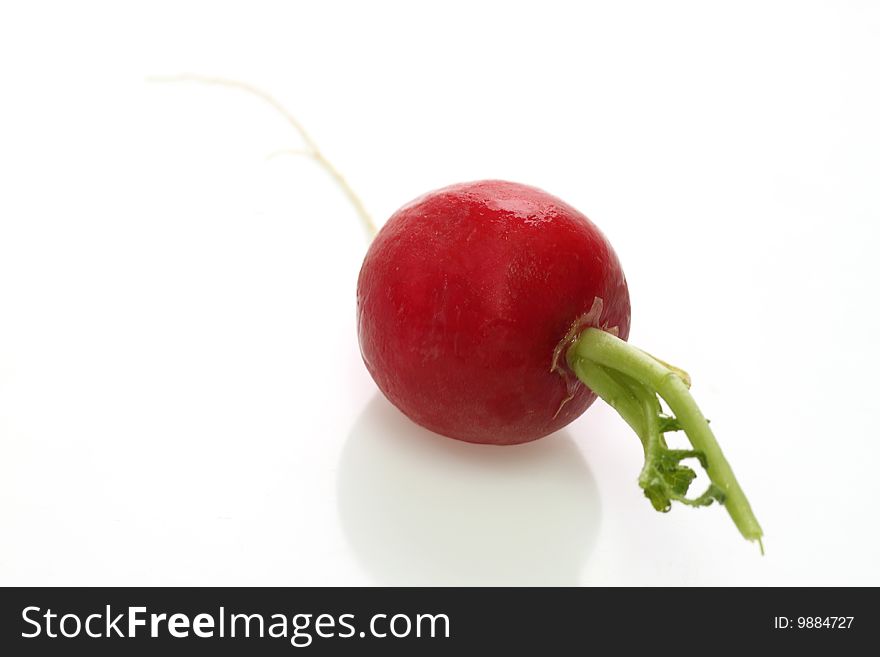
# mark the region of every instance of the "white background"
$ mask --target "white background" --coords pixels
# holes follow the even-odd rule
[[[367,584],[880,584],[877,298],[880,154],[880,5],[871,2],[445,3],[350,2],[89,4],[16,3],[0,12],[0,584],[193,584],[318,585]],[[627,272],[633,300],[632,342],[692,372],[694,388],[766,531],[766,558],[740,537],[721,508],[654,513],[636,485],[642,448],[621,420],[600,403],[559,434],[526,446],[493,450],[438,438],[412,425],[381,398],[360,361],[354,325],[355,280],[367,243],[353,211],[325,173],[303,157],[264,159],[273,150],[298,146],[297,136],[265,103],[240,92],[190,84],[147,84],[145,75],[185,72],[226,76],[251,82],[273,93],[300,118],[380,222],[409,198],[453,182],[493,176],[541,186],[585,211],[611,239]]]

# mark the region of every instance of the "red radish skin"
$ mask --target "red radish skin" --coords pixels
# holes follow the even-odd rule
[[[630,332],[630,303],[626,281],[616,254],[598,228],[572,206],[537,188],[505,181],[481,181],[450,186],[425,195],[399,209],[378,233],[367,254],[358,281],[358,326],[361,350],[367,368],[386,397],[415,422],[442,435],[469,442],[500,445],[529,442],[560,429],[581,415],[597,396],[573,376],[551,370],[554,350],[578,320],[589,313],[596,298],[603,300],[602,314],[579,327],[595,326],[612,329],[625,340]]]

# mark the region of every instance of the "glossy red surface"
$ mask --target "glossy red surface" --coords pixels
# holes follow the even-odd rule
[[[605,303],[599,321],[589,323],[616,330],[622,339],[629,337],[630,307],[626,281],[615,253],[603,235],[585,216],[561,200],[533,187],[502,181],[481,181],[450,186],[424,195],[398,210],[377,235],[365,258],[358,281],[358,327],[361,350],[367,368],[386,397],[415,422],[438,433],[464,441],[492,444],[515,444],[537,439],[565,426],[584,412],[596,396],[573,378],[551,371],[553,351],[575,322],[590,310],[597,296]]]

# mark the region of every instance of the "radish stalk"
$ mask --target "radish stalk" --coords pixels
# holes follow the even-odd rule
[[[681,372],[607,332],[596,328],[588,328],[581,333],[567,353],[569,365],[581,381],[616,410],[638,435],[644,446],[645,464],[638,481],[655,509],[668,512],[673,500],[694,506],[704,506],[716,501],[724,506],[742,535],[749,540],[758,542],[763,554],[762,531],[748,501],[705,418],[688,390],[688,385]],[[680,464],[682,459],[698,458],[712,483],[703,494],[695,498],[685,497],[687,490],[696,475],[691,469]],[[684,431],[694,450],[673,450],[668,448],[661,432],[680,429]],[[658,396],[666,402],[675,418],[662,417]]]

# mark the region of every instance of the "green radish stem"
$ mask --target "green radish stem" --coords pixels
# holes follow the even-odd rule
[[[567,352],[568,364],[582,382],[615,409],[638,435],[642,442],[645,455],[645,464],[638,482],[656,509],[667,512],[673,500],[695,506],[704,506],[716,501],[724,506],[742,535],[750,541],[757,541],[763,555],[762,530],[708,423],[688,390],[688,382],[682,372],[603,330],[590,327],[582,332]],[[706,471],[711,483],[706,492],[695,498],[686,497],[687,490],[696,475],[691,469],[680,464],[684,458],[697,458]],[[672,450],[666,445],[662,430],[679,429],[684,430],[694,450]],[[662,417],[658,395],[667,403],[675,418]]]
[[[147,82],[189,82],[226,87],[240,90],[257,97],[269,105],[287,121],[299,135],[305,147],[279,150],[269,155],[266,159],[271,159],[279,155],[290,154],[306,156],[312,159],[327,172],[343,192],[355,209],[369,238],[372,239],[377,233],[377,227],[360,198],[341,173],[324,155],[314,140],[299,121],[274,97],[254,86],[244,82],[217,77],[188,74],[171,76],[147,76]]]

